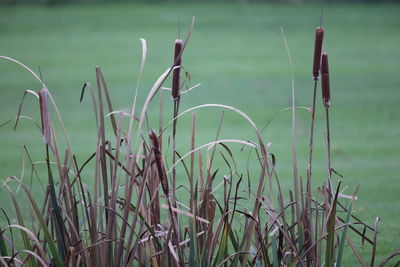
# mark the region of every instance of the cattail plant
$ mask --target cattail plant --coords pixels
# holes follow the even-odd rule
[[[155,161],[160,181],[164,193],[168,198],[169,194],[169,189],[168,180],[166,176],[165,169],[162,156],[160,149],[159,141],[157,135],[154,130],[149,131],[149,135],[152,145],[154,153]]]
[[[48,91],[46,88],[42,88],[39,92],[39,102],[41,118],[42,133],[44,142],[47,146],[50,143],[51,129],[49,112],[48,99]]]
[[[175,199],[171,200],[170,196],[170,192],[167,175],[165,169],[163,158],[160,148],[159,141],[157,135],[154,130],[150,130],[149,133],[150,140],[152,144],[152,149],[154,152],[154,156],[158,174],[159,179],[168,204],[169,217],[171,222],[170,228],[172,231],[174,242],[175,243],[179,244],[180,239],[179,235],[179,231],[177,223],[177,216],[173,213],[172,209],[176,209]],[[178,254],[179,258],[176,262],[181,266],[183,262],[181,249],[178,246]]]
[[[174,55],[174,61],[173,65],[174,67],[172,75],[172,98],[174,102],[173,121],[172,146],[172,150],[173,156],[172,154],[173,162],[171,163],[175,164],[176,158],[176,136],[177,120],[177,116],[179,112],[180,94],[180,74],[182,61],[181,56],[182,58],[183,46],[183,42],[180,38],[175,40]],[[172,189],[175,199],[176,179],[176,170],[177,169],[173,168],[172,175]]]
[[[317,27],[315,33],[314,55],[313,62],[313,76],[314,80],[318,80],[318,78],[320,74],[321,58],[323,42],[324,35],[324,31],[325,31],[323,27]]]
[[[182,61],[181,56],[183,45],[183,41],[180,39],[176,39],[175,43],[174,56],[174,68],[172,78],[172,97],[174,101],[179,99],[180,97],[180,74]]]
[[[325,51],[322,55],[321,72],[321,78],[322,95],[323,103],[326,108],[329,108],[330,106],[330,88],[329,75],[328,56],[326,52]]]
[[[328,189],[331,195],[332,195],[333,192],[331,191],[332,187],[332,179],[331,175],[332,171],[331,164],[331,159],[330,136],[330,127],[329,118],[330,96],[330,90],[329,73],[328,60],[328,56],[326,52],[325,51],[322,55],[321,70],[321,80],[322,98],[326,113],[326,133],[327,153],[328,175]]]
[[[323,40],[325,30],[321,27],[317,27],[315,33],[314,55],[313,62],[313,76],[314,82],[313,99],[311,113],[311,121],[310,134],[309,151],[309,155],[307,171],[307,179],[310,180],[312,175],[312,162],[313,140],[314,131],[315,111],[316,95],[318,78],[320,74],[321,59]]]
[[[314,84],[312,105],[311,114],[310,140],[309,143],[309,153],[307,171],[306,191],[305,204],[303,214],[304,214],[305,242],[305,246],[309,248],[312,244],[312,220],[310,219],[311,211],[311,188],[312,166],[313,144],[315,113],[316,100],[317,84],[320,71],[321,57],[323,42],[324,33],[325,29],[321,27],[317,27],[315,31],[314,55],[313,62],[313,74]],[[310,249],[309,253],[307,253],[307,259],[312,260],[315,256],[315,249]]]
[[[183,42],[180,38],[175,40],[174,55],[174,67],[172,75],[172,97],[174,102],[173,121],[172,144],[172,164],[175,165],[176,159],[176,141],[177,121],[177,117],[179,113],[180,93],[180,74],[182,61],[181,57],[183,52]],[[169,205],[171,216],[171,220],[174,227],[174,233],[176,242],[180,243],[181,237],[176,229],[180,228],[180,223],[179,218],[175,220],[171,210],[171,204],[169,201]],[[174,167],[172,171],[172,206],[176,208],[176,168]],[[181,251],[178,247],[179,262],[182,262]]]

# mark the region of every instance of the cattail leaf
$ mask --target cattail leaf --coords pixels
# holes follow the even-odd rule
[[[167,127],[172,124],[174,120],[182,116],[187,113],[191,112],[195,110],[203,108],[214,107],[231,110],[238,114],[246,120],[247,120],[254,130],[257,136],[258,142],[259,140],[260,147],[262,151],[265,150],[263,139],[260,132],[258,128],[254,122],[247,114],[240,110],[232,106],[225,105],[219,104],[202,104],[204,105],[199,105],[188,109],[180,113],[175,119],[170,121],[164,128],[163,131],[165,131],[166,127]]]
[[[142,128],[147,110],[150,103],[154,96],[161,86],[169,74],[171,70],[171,68],[168,68],[156,81],[153,85],[148,95],[147,96],[142,108],[141,115],[139,121],[138,132],[137,137],[137,141],[141,135]]]
[[[82,102],[85,90],[88,85],[88,84],[89,83],[85,82],[81,90],[81,93],[79,102],[81,103]]]
[[[284,112],[293,110],[292,109],[292,107],[288,107],[280,110],[274,113],[271,117],[265,124],[263,128],[261,129],[261,133],[265,131],[267,128],[277,116]],[[296,106],[295,109],[301,109],[305,110],[309,112],[312,112],[312,109],[309,107],[300,106]]]
[[[371,254],[371,259],[370,266],[372,267],[376,266],[373,264],[375,263],[376,251],[377,245],[377,241],[378,225],[380,221],[380,219],[381,218],[377,217],[374,224],[373,242],[373,246]]]
[[[272,153],[270,153],[272,162],[272,164],[275,168],[276,164],[276,158],[274,154]]]
[[[141,79],[144,69],[145,64],[147,57],[147,43],[145,39],[141,38],[139,38],[140,42],[141,42],[142,50],[141,65],[138,78],[137,81],[136,86],[133,103],[131,109],[131,116],[132,116],[129,123],[129,127],[127,137],[129,144],[127,147],[129,153],[131,150],[130,143],[132,138],[132,134],[134,122],[133,119],[136,115],[136,103],[138,96],[139,88]]]
[[[397,249],[397,250],[385,258],[379,265],[379,267],[383,267],[388,265],[386,264],[392,259],[400,255],[400,249]],[[400,264],[400,260],[398,261],[392,266],[399,266]]]
[[[19,120],[19,119],[21,116],[22,109],[25,98],[27,94],[30,94],[34,96],[38,99],[39,99],[39,95],[35,92],[31,90],[26,90],[24,93],[18,108],[16,119],[14,126],[14,130],[16,130]],[[2,126],[5,125],[4,123]]]
[[[39,81],[40,85],[44,87],[44,88],[48,88],[47,87],[40,77],[31,69],[19,61],[10,57],[4,56],[0,56],[0,59],[2,59],[13,62],[22,67],[29,72]]]
[[[189,247],[189,266],[192,267],[196,267],[197,265],[197,260],[196,262],[197,257],[196,246],[197,248],[196,240],[195,235],[196,237],[195,229],[194,231],[193,221],[191,220],[189,220],[189,236],[190,240]]]
[[[334,266],[335,246],[334,241],[335,243],[335,227],[336,213],[336,209],[338,198],[339,191],[341,182],[339,180],[339,182],[334,199],[327,216],[327,224],[326,228],[327,234],[326,248],[325,257],[325,266],[328,267],[332,267]],[[330,194],[330,192],[327,193]]]
[[[295,205],[296,217],[297,221],[300,221],[300,217],[299,196],[300,195],[299,190],[298,172],[297,151],[296,128],[295,102],[296,97],[295,96],[294,74],[292,58],[284,30],[281,28],[282,35],[286,50],[290,67],[291,81],[292,108],[291,130],[292,136],[292,147],[293,177],[293,181],[295,201]],[[299,222],[297,225],[298,229],[299,239],[299,244],[302,248],[304,239],[302,226]]]
[[[141,38],[138,39],[140,40],[142,47],[142,55],[140,68],[140,72],[139,76],[141,76],[143,72],[145,63],[147,58],[147,43],[145,39]]]
[[[215,258],[213,266],[215,266],[224,259],[228,257],[228,241],[230,229],[230,227],[229,223],[225,223],[224,226],[223,232],[220,239],[219,240],[219,247],[218,252]]]
[[[1,227],[0,228],[0,256],[6,256],[8,255],[7,248],[6,243],[5,245],[5,240],[3,236],[4,231],[3,231]]]
[[[100,78],[102,86],[106,99],[107,104],[109,111],[109,113],[112,113],[113,111],[112,102],[110,97],[108,88],[103,74],[100,67],[97,67],[96,70],[96,74],[98,74]],[[111,121],[115,136],[117,135],[117,127],[116,118],[115,120],[114,114],[111,114]]]
[[[346,238],[348,228],[348,224],[350,220],[352,211],[352,202],[351,202],[347,210],[347,213],[346,218],[344,222],[344,226],[345,225],[342,231],[342,233],[339,246],[338,247],[338,251],[336,263],[336,267],[340,267],[341,265]]]
[[[271,240],[272,254],[273,262],[273,266],[280,266],[278,254],[278,241],[275,235],[276,234],[273,234]]]
[[[64,261],[67,251],[67,247],[70,247],[67,243],[67,235],[65,229],[64,221],[62,217],[60,207],[59,207],[55,190],[55,186],[49,160],[49,148],[46,144],[46,151],[47,155],[46,159],[48,175],[49,187],[50,192],[51,206],[54,212],[54,220],[55,220],[54,224],[56,231],[57,241],[57,245],[59,250],[59,254]]]
[[[248,141],[243,140],[231,139],[226,139],[222,140],[218,140],[208,143],[201,145],[190,151],[185,154],[176,161],[174,165],[173,164],[167,172],[169,175],[173,169],[178,164],[184,159],[190,155],[198,151],[204,149],[202,148],[206,148],[209,150],[215,146],[215,145],[223,143],[235,143],[244,145],[248,146],[252,148],[256,148],[259,146],[258,145]]]

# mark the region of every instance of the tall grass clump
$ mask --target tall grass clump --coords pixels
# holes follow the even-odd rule
[[[85,83],[82,90],[81,100],[89,93],[96,123],[95,146],[90,157],[78,163],[77,156],[71,148],[63,120],[51,91],[36,73],[19,61],[2,55],[1,59],[13,62],[31,73],[41,86],[39,92],[26,90],[18,110],[14,128],[18,126],[25,96],[29,94],[38,99],[41,123],[37,124],[43,137],[45,174],[46,184],[41,197],[34,196],[30,188],[16,176],[6,178],[2,183],[1,193],[10,195],[16,213],[1,213],[6,225],[0,225],[0,261],[3,266],[252,266],[341,266],[344,250],[351,250],[361,266],[374,266],[379,218],[372,227],[358,219],[351,211],[357,194],[344,195],[340,180],[332,178],[333,171],[331,167],[329,118],[330,94],[327,56],[322,47],[324,30],[317,27],[313,68],[314,90],[311,113],[311,131],[306,181],[297,173],[295,109],[295,91],[292,79],[293,151],[294,188],[282,188],[275,167],[275,156],[270,153],[270,143],[262,136],[262,132],[248,115],[235,107],[219,104],[204,104],[179,112],[179,104],[184,95],[196,86],[182,90],[183,54],[191,35],[194,23],[194,18],[185,40],[175,40],[173,62],[158,78],[150,89],[140,111],[136,103],[147,54],[147,42],[142,38],[142,61],[132,107],[129,112],[114,110],[105,77],[99,67],[95,68],[96,86]],[[196,114],[202,110],[215,108],[235,113],[248,123],[254,133],[255,140],[220,139],[219,133],[222,126],[223,114],[217,127],[217,134],[209,143],[197,145],[197,125]],[[326,112],[327,177],[324,183],[312,190],[312,156],[316,90],[319,77],[321,77],[323,102]],[[259,171],[256,176],[247,177],[246,170],[238,169],[233,146],[238,146],[254,154]],[[189,151],[178,151],[176,143],[185,141],[177,138],[178,119],[191,114]],[[350,236],[361,239],[372,246],[370,258],[363,258]],[[152,125],[147,116],[154,110],[149,108],[157,94],[161,94],[157,125]],[[171,91],[173,110],[169,112],[164,109],[162,90]],[[172,75],[172,88],[162,87]],[[30,219],[26,219],[22,206],[30,211]],[[398,251],[381,263],[392,262]],[[284,37],[289,57],[289,47]],[[61,128],[62,138],[57,136]],[[166,116],[171,120],[163,122]]]

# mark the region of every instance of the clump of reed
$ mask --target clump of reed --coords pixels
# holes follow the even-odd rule
[[[41,130],[46,150],[47,185],[39,202],[34,197],[28,187],[16,177],[8,177],[1,187],[9,192],[16,214],[3,214],[6,219],[16,216],[17,222],[0,227],[0,262],[5,266],[250,266],[341,266],[345,248],[351,250],[361,266],[374,265],[377,242],[377,227],[379,218],[372,227],[358,219],[351,211],[357,194],[346,196],[340,192],[341,181],[333,181],[330,160],[329,116],[330,94],[327,55],[322,52],[323,29],[317,27],[313,68],[314,88],[309,158],[306,185],[295,175],[295,186],[289,190],[289,198],[285,198],[275,168],[275,159],[257,126],[249,116],[235,107],[218,104],[206,104],[194,107],[179,113],[179,102],[184,93],[192,90],[181,91],[182,56],[194,26],[194,19],[185,40],[176,40],[173,64],[157,79],[149,92],[141,110],[136,110],[139,81],[130,113],[114,110],[105,78],[100,67],[96,68],[96,88],[86,82],[82,90],[81,102],[86,90],[90,93],[97,127],[96,146],[88,159],[79,164],[71,148],[61,115],[48,88],[38,75],[22,63],[7,57],[0,58],[14,62],[32,73],[43,87],[38,93],[29,90],[23,95],[31,94],[39,99]],[[217,130],[217,139],[201,146],[196,144],[196,112],[204,108],[218,108],[239,114],[252,128],[257,139],[253,141],[236,139],[222,140],[218,138],[220,123]],[[328,169],[327,182],[317,188],[314,194],[311,189],[313,133],[316,87],[319,75],[322,77],[322,95],[327,117],[327,155]],[[259,182],[256,190],[252,189],[241,171],[234,168],[235,156],[230,147],[238,144],[256,154],[259,167],[259,175],[250,179]],[[150,103],[162,89],[171,90],[174,107],[170,123],[163,123],[163,106],[160,102],[159,131],[153,130],[146,120]],[[176,150],[177,120],[188,114],[192,114],[190,150],[183,154]],[[349,230],[373,247],[370,258],[363,258],[348,234]],[[219,155],[227,165],[228,173],[220,173],[214,161]],[[28,221],[22,214],[21,205],[30,207],[33,217]],[[147,46],[145,40],[141,39],[143,53],[140,74],[146,61]],[[60,123],[63,135],[62,141],[56,138],[55,121]],[[172,89],[161,87],[172,73]],[[109,116],[112,136],[106,135],[106,120]],[[29,203],[20,203],[18,194],[26,194]],[[83,173],[90,163],[95,167],[90,175]],[[162,139],[172,135],[172,143],[163,144]],[[396,251],[381,264],[389,262],[400,252]],[[12,189],[11,183],[18,183],[21,193]],[[22,111],[22,102],[15,123],[16,129]],[[123,128],[123,120],[129,120],[129,128]],[[183,167],[183,172],[176,172],[177,165]],[[177,190],[184,190],[184,194],[177,194]],[[177,189],[177,180],[183,185]],[[172,158],[166,155],[172,151]],[[172,150],[164,149],[171,145]]]

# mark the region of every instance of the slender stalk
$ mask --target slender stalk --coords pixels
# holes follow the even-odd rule
[[[315,113],[316,105],[316,101],[317,81],[319,80],[314,80],[313,100],[312,104],[311,121],[310,135],[309,150],[309,154],[307,170],[307,178],[311,178],[312,174],[312,163],[313,147],[314,131]]]
[[[292,153],[293,169],[294,195],[295,199],[296,221],[298,222],[301,220],[299,202],[300,199],[299,192],[298,169],[297,164],[297,152],[296,129],[296,118],[295,109],[296,99],[294,81],[294,75],[293,64],[290,52],[286,38],[286,37],[282,27],[281,31],[288,57],[290,67],[291,75],[291,93],[292,115],[291,133],[292,137]],[[299,234],[301,230],[300,224],[297,223]]]
[[[175,41],[174,54],[174,67],[172,79],[172,97],[174,102],[173,121],[172,146],[172,162],[173,166],[172,175],[172,199],[168,199],[171,201],[174,208],[177,208],[176,199],[176,170],[175,166],[176,160],[176,137],[177,121],[179,112],[180,96],[180,74],[182,62],[181,56],[183,49],[183,44],[182,40],[178,39]],[[177,240],[175,241],[179,244],[182,238],[179,230],[180,227],[179,217],[177,213],[175,220],[171,211],[172,221],[174,228],[174,234]],[[180,264],[183,264],[183,260],[181,248],[178,245],[178,255]]]
[[[177,117],[179,114],[179,102],[180,98],[179,97],[176,99],[174,99],[174,119],[173,123],[172,148],[173,152],[172,163],[174,167],[173,166],[172,173],[172,196],[171,194],[168,200],[169,204],[171,206],[171,203],[174,208],[177,208],[176,195],[176,170],[175,166],[176,160],[176,135],[177,121]],[[174,226],[174,235],[177,240],[176,241],[178,245],[180,243],[182,239],[180,231],[179,232],[180,227],[180,223],[178,214],[176,214],[176,216],[173,215],[170,207],[170,211],[171,215],[172,223]],[[180,264],[183,264],[182,251],[180,246],[177,247],[178,253],[178,255]]]
[[[313,67],[314,89],[313,94],[312,113],[312,117],[310,135],[310,143],[309,160],[307,170],[307,178],[311,180],[312,172],[312,154],[314,129],[314,125],[316,96],[316,90],[318,79],[320,75],[321,65],[322,54],[322,50],[324,34],[325,29],[321,27],[317,27],[315,33],[314,55],[313,62]],[[322,20],[322,15],[321,18]]]
[[[332,196],[332,183],[331,174],[332,170],[331,165],[331,160],[330,137],[330,131],[329,118],[330,96],[330,92],[329,71],[328,56],[326,52],[325,51],[322,55],[321,66],[321,78],[322,97],[323,103],[325,107],[326,113],[326,123],[327,137],[326,135],[327,141],[326,139],[327,145],[327,153],[328,175],[328,186],[329,200],[331,200]]]
[[[160,90],[160,98],[159,121],[159,132],[162,133],[163,126],[163,90]],[[162,134],[160,134],[159,139],[160,151],[162,151],[163,139],[163,138]]]
[[[329,108],[327,107],[325,108],[326,114],[326,128],[327,134],[326,132],[327,151],[327,159],[328,177],[328,191],[331,199],[332,195],[332,179],[331,175],[332,171],[331,164],[331,155],[330,136],[330,131],[329,112]]]
[[[176,159],[176,135],[177,121],[177,117],[179,113],[180,93],[180,75],[182,60],[181,56],[182,52],[183,44],[182,40],[178,39],[175,41],[174,54],[174,66],[172,78],[172,98],[174,102],[173,121],[172,147],[172,151],[173,153],[172,157],[172,161],[173,166],[175,165]],[[176,200],[175,196],[176,186],[176,168],[174,167],[172,173],[172,184],[173,204]],[[174,203],[174,208],[176,205]]]
[[[313,241],[312,232],[311,205],[311,195],[312,161],[313,149],[314,127],[315,118],[316,100],[316,91],[317,87],[318,79],[320,75],[322,47],[323,45],[324,30],[321,26],[316,28],[315,35],[314,51],[313,66],[313,75],[314,81],[313,100],[312,105],[311,124],[310,133],[309,152],[309,156],[307,170],[306,202],[304,207],[305,217],[304,221],[305,225],[305,246],[310,247]],[[317,253],[315,249],[312,249],[307,255],[307,260],[308,262],[312,261]]]
[[[174,99],[174,104],[173,123],[172,144],[172,149],[173,153],[172,158],[172,166],[174,166],[176,162],[176,139],[177,121],[177,117],[179,113],[179,98],[175,100]],[[172,172],[172,186],[173,202],[175,202],[176,198],[175,192],[176,190],[176,169],[177,168],[173,167]]]
[[[311,202],[311,193],[312,161],[313,149],[314,129],[315,117],[316,101],[316,97],[317,85],[318,79],[314,79],[314,83],[313,98],[311,116],[310,138],[309,145],[309,155],[307,169],[307,181],[306,192],[305,213],[306,213],[305,220],[307,220],[306,231],[307,235],[305,238],[305,245],[310,246],[313,239],[312,235]],[[310,251],[307,255],[307,259],[312,260],[315,256],[316,252],[315,249]]]
[[[194,192],[194,165],[195,155],[196,154],[192,153],[190,159],[190,198],[191,210],[193,211],[195,207],[193,206],[195,201],[194,198],[195,193]],[[191,150],[194,150],[195,148],[195,141],[196,121],[196,114],[194,111],[192,114],[192,127],[191,146]]]

